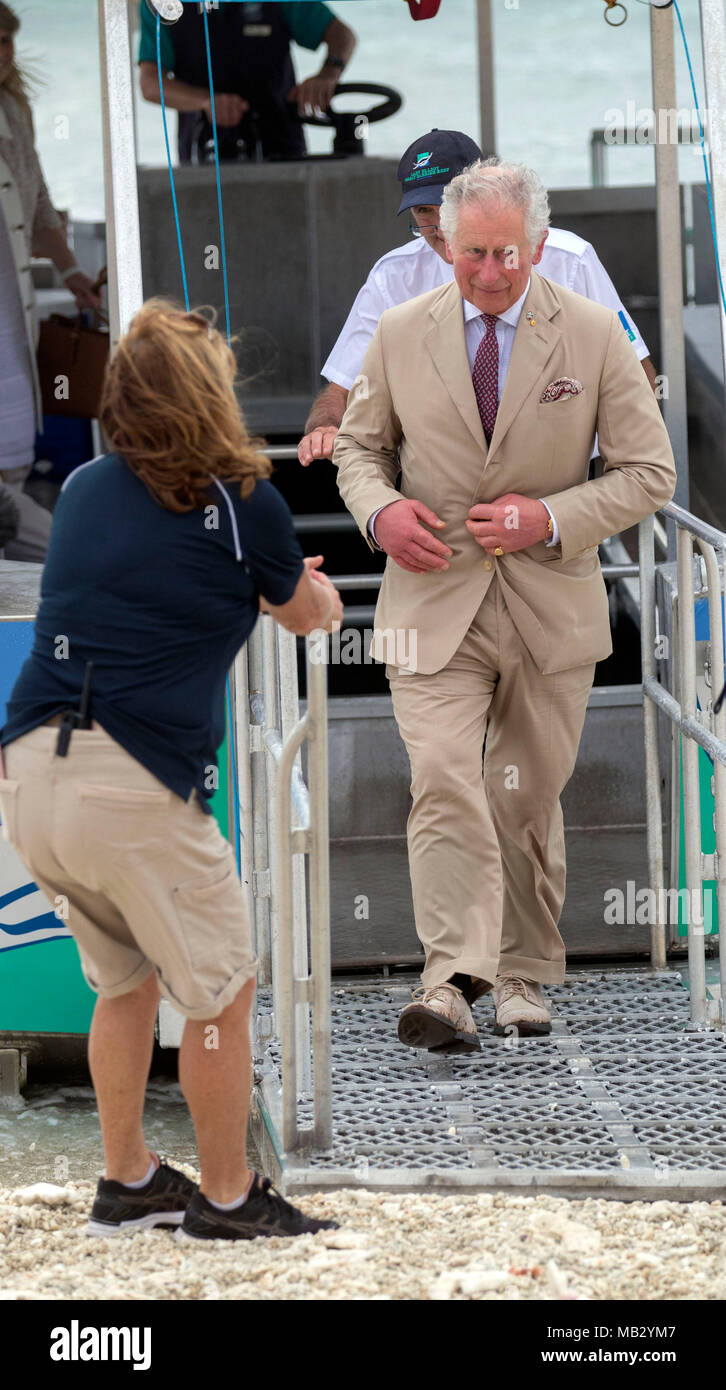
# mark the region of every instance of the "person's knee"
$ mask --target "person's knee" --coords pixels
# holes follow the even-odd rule
[[[520,844],[524,847],[547,840],[560,818],[560,782],[554,782],[549,786],[538,786],[536,795],[521,786],[507,785],[504,779],[487,777],[485,781],[485,795],[497,832]]]
[[[481,760],[468,756],[458,758],[439,746],[432,746],[418,752],[412,766],[411,792],[415,799],[432,795],[438,800],[454,800],[481,787]]]

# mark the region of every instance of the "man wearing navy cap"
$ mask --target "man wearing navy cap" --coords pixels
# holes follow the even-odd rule
[[[318,458],[330,458],[348,398],[381,314],[387,309],[450,282],[455,277],[439,227],[439,209],[446,185],[483,154],[476,143],[462,132],[434,129],[410,144],[399,164],[397,174],[403,191],[398,214],[409,211],[412,240],[384,255],[373,267],[354,304],[321,373],[328,383],[313,403],[299,447],[299,460],[305,467]],[[615,309],[651,384],[655,386],[655,372],[647,347],[623,305],[612,282],[591,244],[573,233],[551,226],[537,270],[540,274],[585,297]]]

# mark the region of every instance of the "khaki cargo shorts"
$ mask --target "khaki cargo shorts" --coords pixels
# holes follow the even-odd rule
[[[115,997],[134,989],[156,970],[161,994],[187,1018],[216,1018],[257,971],[249,920],[232,847],[224,838],[213,815],[203,812],[195,794],[185,803],[94,723],[92,729],[74,731],[66,757],[55,756],[58,728],[46,723],[11,743],[4,749],[5,777],[0,780],[0,806],[4,834],[74,936],[87,984],[102,997]]]

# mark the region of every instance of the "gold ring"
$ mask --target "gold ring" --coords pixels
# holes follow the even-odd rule
[[[502,548],[498,546],[494,551],[494,555],[498,557],[503,556],[504,552]]]

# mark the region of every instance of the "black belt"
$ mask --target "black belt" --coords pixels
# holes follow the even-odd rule
[[[84,680],[79,709],[75,710],[70,709],[63,712],[55,751],[57,756],[66,756],[73,731],[77,729],[91,729],[93,722],[90,713],[90,688],[93,663],[89,661],[86,665]]]

